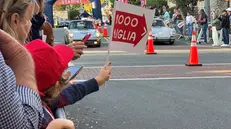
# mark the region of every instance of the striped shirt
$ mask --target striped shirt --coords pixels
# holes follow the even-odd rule
[[[0,129],[39,129],[41,126],[43,115],[43,111],[40,98],[38,94],[36,93],[31,89],[25,86],[16,86],[16,82],[14,74],[12,70],[6,65],[2,55],[0,51],[0,115],[1,113],[0,122]]]

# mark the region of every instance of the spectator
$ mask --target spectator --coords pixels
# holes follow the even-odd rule
[[[42,27],[45,21],[44,12],[44,0],[36,0],[39,6],[38,7],[36,14],[33,16],[31,21],[32,25],[31,30],[31,34],[29,38],[29,42],[30,41],[37,39],[42,39]]]
[[[220,46],[224,47],[228,47],[229,45],[229,30],[230,26],[229,15],[228,15],[226,10],[223,10],[222,12],[222,16],[219,17],[219,19],[221,22],[222,33],[224,44]]]
[[[94,78],[87,81],[71,85],[66,88],[65,87],[69,84],[65,81],[68,79],[64,74],[62,77],[62,74],[67,67],[69,62],[70,62],[74,55],[72,49],[64,45],[56,45],[55,47],[51,47],[40,40],[35,40],[25,45],[25,46],[31,53],[35,63],[36,78],[39,91],[42,99],[42,103],[44,107],[44,115],[45,115],[42,126],[42,129],[45,129],[47,126],[54,118],[53,112],[58,108],[62,108],[68,105],[73,104],[77,101],[81,100],[85,96],[91,93],[99,90],[99,86],[103,85],[110,77],[111,69],[110,65],[107,70],[105,65],[100,71],[98,76]]]
[[[182,20],[183,20],[182,16],[177,7],[176,9],[175,7],[174,12],[174,13],[172,17],[172,21],[176,24],[175,28],[177,33],[181,34],[182,36],[183,34],[183,29],[178,27],[178,25],[181,21]]]
[[[220,44],[221,44],[219,40],[218,31],[222,30],[221,29],[221,25],[220,22],[216,13],[213,13],[212,16],[213,20],[212,21],[212,33],[213,45],[211,46],[217,47],[215,46],[220,46]]]
[[[1,104],[0,109],[1,118],[0,119],[0,129],[37,129],[41,127],[43,115],[41,102],[36,85],[33,60],[27,50],[14,39],[11,36],[0,30],[0,43],[1,41],[0,50],[0,96],[1,100],[0,101]],[[8,30],[11,34],[15,34],[9,26],[8,21],[3,15],[7,15],[9,19],[14,19],[14,22],[11,22],[11,25],[18,28],[22,27],[26,28],[25,25],[23,26],[20,24],[24,23],[26,18],[22,19],[18,19],[19,14],[20,15],[24,16],[24,13],[32,13],[34,5],[33,1],[23,0],[15,2],[10,1],[6,0],[0,0],[0,5],[1,9],[0,14],[0,27]],[[21,28],[23,33],[25,29]],[[13,14],[8,16],[8,13]],[[16,9],[18,12],[14,12]],[[7,65],[5,60],[3,59],[7,60]]]
[[[202,10],[201,8],[200,13],[198,20],[198,23],[201,25],[202,29],[203,36],[204,40],[204,43],[207,43],[207,37],[208,23],[207,19],[208,21],[208,19],[206,14],[203,8]]]
[[[85,10],[84,11],[80,16],[80,17],[87,18],[91,15]]]
[[[155,12],[155,16],[157,16],[157,17],[162,15],[162,13],[161,8],[157,8]]]
[[[13,129],[15,128],[20,129],[24,128],[35,129],[40,128],[42,123],[43,113],[41,102],[36,85],[35,77],[34,72],[34,65],[33,60],[24,47],[19,44],[24,44],[30,30],[31,24],[31,19],[34,13],[35,5],[34,0],[18,0],[14,2],[12,1],[0,0],[0,30],[1,28],[17,40],[13,39],[2,31],[0,31],[0,39],[1,43],[0,48],[1,52],[0,57],[1,69],[0,73],[2,73],[0,81],[2,81],[0,90],[1,94],[1,103],[0,112],[2,116],[0,120],[1,122],[0,128],[6,128]],[[10,68],[4,63],[3,57],[7,61]],[[13,71],[14,73],[16,78],[14,78]],[[79,47],[78,45],[73,47]],[[7,43],[6,45],[2,43]],[[78,53],[82,52],[80,50]],[[12,70],[11,72],[10,67]],[[18,87],[15,86],[18,85]]]
[[[41,29],[45,30],[44,33],[48,35],[47,33],[53,32],[53,30],[51,30],[51,26],[45,22],[45,19],[43,14],[44,10],[44,0],[36,0],[38,4],[38,9],[36,9],[36,15],[34,15],[31,21],[32,23],[31,32],[32,30],[32,40],[31,37],[29,37],[30,41],[37,39],[42,39],[41,30]],[[67,45],[68,46],[71,48],[72,48],[75,53],[75,57],[73,59],[81,58],[80,57],[82,53],[83,55],[82,48],[87,47],[83,45],[85,44],[81,42],[74,42]],[[50,45],[53,45],[51,40],[52,40],[53,37],[50,33],[48,38],[49,39],[47,39]]]
[[[170,21],[170,16],[169,12],[168,12],[166,7],[164,5],[163,9],[164,15],[164,20],[166,21]]]
[[[192,36],[193,26],[193,19],[192,15],[188,12],[187,11],[186,22],[188,29],[188,36]]]

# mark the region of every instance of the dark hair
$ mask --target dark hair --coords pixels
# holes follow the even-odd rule
[[[201,9],[200,12],[205,13],[204,9]]]
[[[228,13],[226,12],[228,11],[224,10],[221,12],[225,12]]]

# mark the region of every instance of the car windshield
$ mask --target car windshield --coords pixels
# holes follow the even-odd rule
[[[152,26],[161,26],[161,27],[165,26],[162,20],[154,20],[152,24]]]
[[[72,23],[71,21],[70,28],[71,29],[94,29],[93,23],[90,21],[73,21]]]

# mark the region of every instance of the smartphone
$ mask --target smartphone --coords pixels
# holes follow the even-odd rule
[[[83,43],[84,41],[84,43],[91,37],[91,33],[87,33],[89,34],[86,34],[82,40]]]
[[[68,67],[65,71],[67,71],[65,72],[70,71],[71,75],[70,73],[70,77],[67,81],[67,82],[74,79],[81,71],[83,68],[83,66],[72,66]]]

